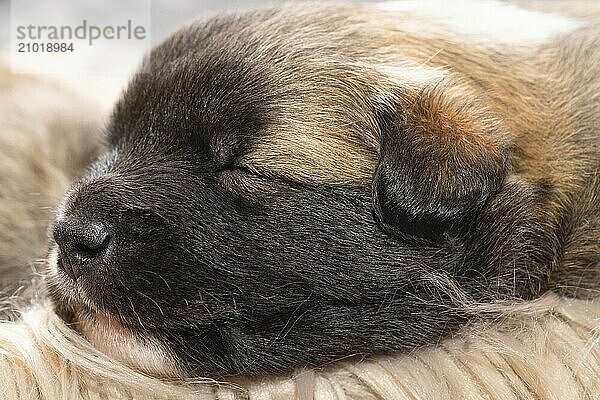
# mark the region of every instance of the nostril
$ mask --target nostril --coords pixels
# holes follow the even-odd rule
[[[59,265],[74,281],[83,274],[85,269],[92,260],[97,260],[101,259],[106,255],[102,253],[109,247],[111,240],[111,236],[106,225],[96,221],[88,221],[73,218],[66,220],[57,222],[54,227],[53,232],[53,236],[59,248],[62,261]]]
[[[80,236],[74,243],[74,250],[81,258],[94,258],[106,248],[107,248],[110,241],[110,235],[104,230],[100,230],[94,227],[89,227],[89,232]]]

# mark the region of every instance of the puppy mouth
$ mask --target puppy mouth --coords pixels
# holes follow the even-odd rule
[[[138,327],[127,321],[121,316],[106,310],[91,299],[79,285],[74,285],[59,272],[60,268],[68,274],[69,264],[57,251],[49,256],[47,261],[48,265],[47,282],[55,308],[55,312],[69,325],[87,337],[89,332],[94,331],[95,336],[103,335],[112,336],[116,335],[133,337],[143,326]]]
[[[128,319],[120,313],[107,310],[101,302],[88,294],[82,284],[74,284],[73,280],[67,276],[68,272],[60,272],[59,267],[60,258],[56,248],[51,248],[47,260],[46,285],[56,314],[81,335],[95,348],[109,357],[137,370],[159,377],[178,377],[184,372],[179,368],[177,359],[167,347],[160,341],[161,333],[157,330],[151,329],[138,317],[138,321]]]
[[[166,329],[159,329],[149,326],[138,318],[138,321],[132,321],[118,312],[108,311],[97,305],[84,294],[78,294],[75,299],[54,299],[55,312],[69,325],[88,339],[92,336],[99,338],[104,337],[128,337],[134,339],[140,339],[162,333]]]
[[[140,332],[139,328],[133,326],[122,320],[122,318],[111,313],[79,303],[65,307],[57,306],[57,314],[61,308],[68,310],[67,314],[60,315],[68,323],[78,332],[95,348],[106,355],[124,364],[149,374],[161,377],[179,377],[183,372],[178,366],[172,355],[148,332]]]
[[[76,280],[74,279],[75,273],[72,264],[69,260],[67,260],[59,253],[56,258],[56,265],[58,269],[60,269],[66,273],[71,279]]]
[[[145,330],[145,326],[136,324],[136,321],[128,321],[118,312],[108,311],[96,297],[91,295],[86,288],[85,279],[73,279],[74,273],[72,263],[62,255],[55,245],[50,251],[46,261],[46,285],[49,290],[50,297],[53,301],[56,313],[77,331],[82,331],[81,326],[93,326],[100,331],[134,335],[138,331]]]
[[[50,287],[50,294],[55,312],[67,324],[87,338],[92,335],[99,338],[103,336],[110,337],[118,336],[142,339],[167,330],[153,326],[152,321],[144,321],[139,317],[124,315],[117,310],[107,310],[102,304],[91,297],[82,288],[63,288],[59,283],[58,287]]]

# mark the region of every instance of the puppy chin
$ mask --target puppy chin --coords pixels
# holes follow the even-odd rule
[[[135,333],[130,328],[125,326],[116,318],[107,313],[99,311],[91,312],[87,310],[75,313],[77,330],[96,348],[110,357],[126,365],[154,376],[171,377],[182,376],[182,372],[176,367],[175,363],[164,348],[154,339],[141,337],[139,333]]]
[[[68,286],[58,269],[56,249],[51,249],[47,258],[47,269],[46,278],[51,298],[54,304],[56,314],[88,340],[94,347],[108,356],[134,369],[159,377],[180,377],[184,374],[177,366],[175,360],[161,344],[147,333],[125,325],[115,316],[100,309],[79,290],[72,288],[65,290]]]

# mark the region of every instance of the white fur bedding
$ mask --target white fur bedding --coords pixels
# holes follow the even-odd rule
[[[575,300],[548,295],[538,301],[517,306],[505,314],[504,320],[486,324],[474,324],[466,328],[458,335],[435,346],[418,350],[408,354],[342,362],[323,369],[299,371],[292,376],[272,377],[226,384],[207,380],[166,382],[140,374],[105,357],[65,325],[46,306],[38,306],[24,313],[22,321],[16,323],[0,322],[0,399],[296,399],[528,399],[600,399],[600,301]]]

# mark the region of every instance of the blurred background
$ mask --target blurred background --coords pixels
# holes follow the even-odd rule
[[[126,1],[110,0],[105,1],[61,0],[0,0],[0,63],[11,68],[13,73],[44,75],[59,82],[63,86],[84,93],[89,100],[98,104],[102,112],[108,110],[149,48],[162,40],[179,27],[193,20],[205,19],[223,12],[239,12],[250,9],[284,2],[275,0],[130,0]],[[71,54],[18,53],[16,46],[22,41],[17,38],[17,26],[80,26],[84,18],[88,23],[102,27],[108,25],[115,26],[123,24],[130,20],[147,28],[147,41],[117,41],[97,40],[91,47],[84,41],[75,43],[75,51]]]

